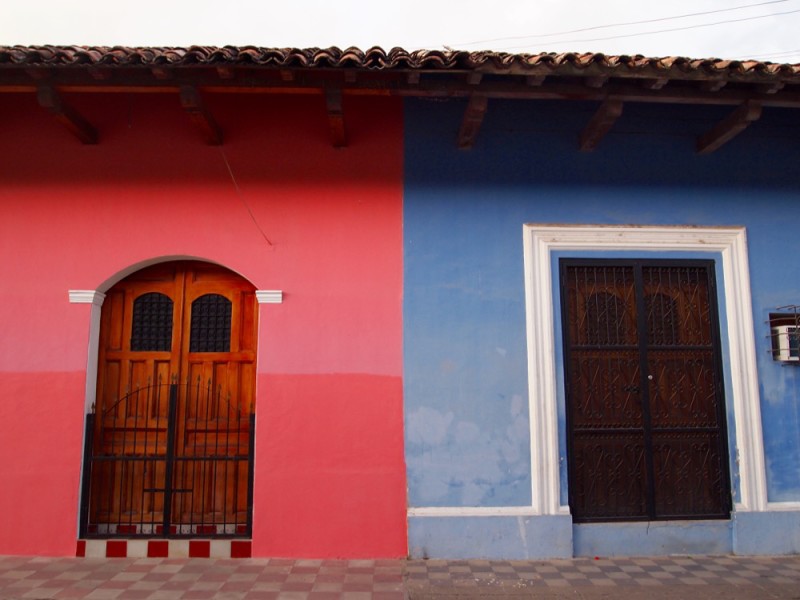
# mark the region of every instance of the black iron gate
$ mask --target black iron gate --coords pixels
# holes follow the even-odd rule
[[[87,414],[80,523],[80,537],[250,537],[252,529],[254,435],[255,415],[245,413],[219,388],[198,381],[192,384],[152,384],[130,391],[99,414]]]
[[[561,259],[561,281],[567,406],[569,493],[571,511],[576,521],[728,518],[731,504],[723,391],[713,261],[677,261],[585,260]]]

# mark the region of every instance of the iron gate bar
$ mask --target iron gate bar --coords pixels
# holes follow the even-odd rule
[[[654,451],[653,440],[652,416],[650,410],[650,387],[648,383],[652,378],[649,373],[647,341],[648,343],[647,317],[645,313],[644,287],[641,263],[636,263],[633,267],[635,292],[634,297],[636,305],[638,349],[639,355],[639,377],[640,381],[639,390],[642,411],[643,431],[645,450],[645,471],[647,492],[646,497],[646,507],[648,516],[655,518],[656,514],[655,498],[656,490],[653,455]]]
[[[177,397],[178,387],[176,383],[172,383],[170,387],[167,423],[167,442],[166,450],[167,458],[165,466],[165,482],[163,502],[164,504],[162,514],[163,518],[162,527],[162,531],[166,532],[170,530],[172,506],[172,493],[174,469],[174,462],[175,440],[176,431],[175,427],[177,415]]]
[[[252,510],[255,414],[244,417],[242,411],[209,384],[202,395],[199,380],[196,385],[170,383],[166,420],[164,425],[162,390],[167,384],[158,383],[136,388],[120,398],[100,414],[87,413],[79,531],[82,537],[190,537],[197,534],[206,537],[244,537],[252,534]],[[178,424],[182,421],[182,444],[192,443],[187,455],[178,451]],[[182,415],[179,386],[186,389]],[[159,493],[162,497],[161,517],[156,520]],[[241,484],[247,485],[247,498],[240,497]],[[163,465],[164,479],[161,488],[158,473]],[[205,401],[204,416],[198,410],[204,397]],[[197,486],[204,490],[196,501]],[[158,452],[163,440],[166,446],[163,452]],[[242,440],[248,441],[243,454]]]

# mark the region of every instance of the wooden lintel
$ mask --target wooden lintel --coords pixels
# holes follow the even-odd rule
[[[159,67],[151,67],[151,72],[156,79],[161,81],[173,79],[174,75],[171,70]]]
[[[356,83],[358,74],[357,71],[353,70],[348,70],[344,71],[344,79],[346,83]]]
[[[98,140],[97,130],[84,118],[74,109],[64,102],[57,90],[51,86],[43,85],[38,88],[37,93],[37,99],[40,106],[46,109],[53,114],[57,121],[74,135],[84,144],[96,144]]]
[[[533,87],[538,87],[542,85],[546,79],[546,75],[530,75],[526,77],[526,85]]]
[[[209,145],[221,145],[223,142],[223,136],[222,131],[210,113],[205,106],[199,94],[195,88],[191,86],[182,86],[180,89],[180,101],[182,106],[201,133]]]
[[[295,78],[294,72],[288,69],[281,69],[280,74],[281,80],[285,82],[294,82]]]
[[[727,85],[727,80],[707,80],[700,83],[700,87],[703,91],[710,92],[717,92]]]
[[[659,90],[663,88],[667,84],[669,80],[665,78],[657,78],[655,79],[648,79],[642,80],[641,85],[644,89],[653,90]]]
[[[217,67],[216,70],[219,78],[225,80],[230,80],[235,79],[235,72],[233,68],[227,67]]]
[[[473,71],[467,74],[466,81],[468,85],[474,86],[480,84],[483,77],[482,73]]]
[[[347,143],[346,129],[344,120],[341,89],[335,88],[330,88],[326,90],[326,105],[333,146],[337,148],[345,147]]]
[[[411,71],[407,73],[407,83],[410,85],[416,85],[420,83],[421,75],[419,71]]]
[[[696,144],[696,151],[700,154],[707,154],[716,150],[742,132],[753,122],[760,118],[762,110],[762,103],[755,101],[746,101],[709,131],[698,138]]]
[[[472,148],[485,116],[488,106],[488,99],[485,95],[479,94],[473,94],[470,98],[467,105],[459,132],[457,142],[459,149],[468,149]]]
[[[609,78],[604,76],[594,76],[585,78],[584,82],[587,87],[594,88],[602,88],[608,82]]]
[[[623,102],[619,99],[613,99],[609,98],[603,102],[593,116],[580,136],[579,141],[579,147],[581,151],[593,151],[602,139],[610,130],[622,113],[623,107]]]

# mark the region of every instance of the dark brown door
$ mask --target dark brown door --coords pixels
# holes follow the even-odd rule
[[[574,521],[644,520],[688,518],[728,518],[730,510],[730,489],[713,261],[623,261],[562,259],[560,264],[565,363],[568,442],[569,499]]]
[[[102,308],[97,397],[95,414],[89,518],[95,533],[138,535],[159,534],[237,534],[248,521],[248,451],[251,440],[250,425],[254,407],[257,312],[253,286],[232,272],[208,263],[181,261],[161,264],[136,272],[110,289]],[[164,530],[166,513],[170,530]]]

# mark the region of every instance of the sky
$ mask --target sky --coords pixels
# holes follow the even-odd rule
[[[62,45],[191,46],[252,45],[270,47],[372,47],[439,50],[443,49],[508,51],[513,53],[566,52],[602,52],[608,54],[642,54],[649,57],[672,56],[743,59],[800,64],[800,0],[637,0],[474,0],[382,2],[347,0],[260,1],[244,0],[135,0],[131,1],[87,0],[0,0],[0,45]]]

